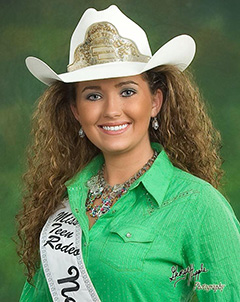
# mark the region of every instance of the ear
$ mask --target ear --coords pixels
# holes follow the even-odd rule
[[[151,117],[155,117],[159,112],[162,106],[163,98],[163,94],[161,90],[160,89],[156,89],[158,90],[153,94],[152,103],[152,108]]]
[[[78,111],[77,107],[73,104],[70,104],[71,110],[76,120],[80,122]]]

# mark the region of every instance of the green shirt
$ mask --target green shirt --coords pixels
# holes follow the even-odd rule
[[[100,217],[89,231],[88,219],[85,211],[85,203],[88,190],[85,184],[89,178],[97,173],[103,162],[103,155],[97,155],[87,167],[66,183],[71,209],[78,220],[83,232],[82,241],[82,251],[86,268],[94,286],[102,302],[144,301],[148,302],[157,301],[190,301],[195,292],[200,301],[240,301],[240,233],[240,225],[230,205],[221,193],[207,182],[184,171],[172,165],[161,145],[153,142],[151,146],[160,153],[151,168],[136,181],[132,185],[127,193],[118,200],[107,213]],[[35,288],[26,282],[20,301],[52,301],[44,275],[42,266],[35,275]],[[187,268],[196,274],[190,278]]]

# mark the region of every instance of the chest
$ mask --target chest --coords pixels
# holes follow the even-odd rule
[[[90,214],[91,211],[86,211],[86,214],[88,218],[89,226],[89,231],[96,222],[98,220],[96,219],[97,217],[98,216],[92,217]],[[95,199],[93,206],[97,206],[102,204],[102,201],[100,197],[99,199]],[[114,201],[111,207],[113,206],[115,202]],[[104,213],[103,215],[105,215]]]
[[[90,211],[86,212],[87,218],[88,216],[89,226],[89,231],[95,223],[96,222],[96,218],[95,217],[91,217],[89,213],[89,212]]]

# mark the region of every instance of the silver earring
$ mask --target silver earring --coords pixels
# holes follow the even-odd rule
[[[155,116],[152,121],[152,128],[153,126],[154,130],[157,130],[159,128],[159,124],[157,119]]]
[[[82,139],[85,135],[85,134],[82,128],[83,127],[81,127],[78,133],[79,133],[79,135]]]

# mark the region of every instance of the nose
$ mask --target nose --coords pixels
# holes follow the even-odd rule
[[[122,112],[121,101],[118,96],[119,95],[113,94],[109,95],[108,95],[105,100],[104,112],[103,113],[104,117],[113,118],[121,116]]]

